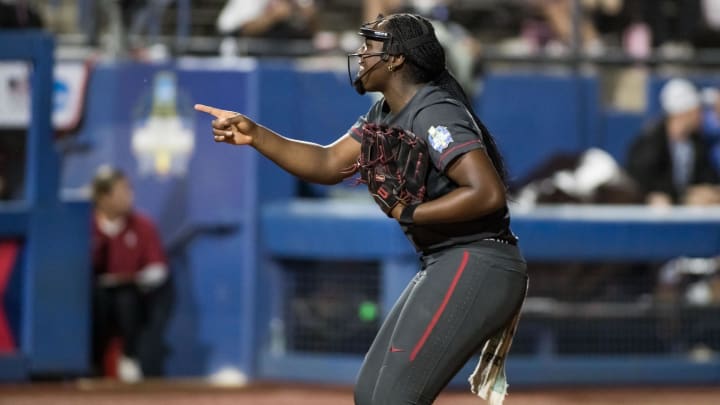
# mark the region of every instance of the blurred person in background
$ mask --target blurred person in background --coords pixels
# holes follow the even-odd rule
[[[627,170],[639,187],[647,204],[663,206],[678,204],[703,205],[720,203],[720,190],[717,185],[720,180],[718,172],[712,162],[710,145],[701,132],[701,98],[696,88],[690,81],[680,78],[674,78],[667,82],[661,90],[660,99],[665,115],[658,121],[638,135],[630,148],[627,161]]]
[[[317,10],[313,0],[256,0],[251,2],[244,0],[228,0],[218,16],[216,25],[219,33],[225,37],[220,46],[221,53],[236,53],[235,37],[275,39],[279,40],[288,39],[311,39],[316,31]],[[282,44],[278,42],[278,49],[266,51],[283,54]]]
[[[647,34],[642,34],[650,44],[651,48],[657,49],[661,55],[668,57],[689,57],[693,53],[695,48],[715,48],[720,47],[720,0],[660,0],[656,1],[640,0],[625,0],[625,14],[629,21],[626,34],[631,35],[641,27],[643,31],[648,30]]]
[[[371,21],[377,18],[379,14],[387,15],[392,11],[401,9],[408,0],[363,0],[363,21]],[[434,2],[434,0],[429,1]]]
[[[101,375],[112,340],[119,337],[121,341],[122,352],[114,372],[122,382],[138,382],[146,375],[160,375],[162,366],[158,364],[164,350],[163,339],[163,322],[167,317],[170,305],[169,284],[169,271],[165,252],[155,226],[149,218],[135,211],[133,207],[134,196],[132,187],[122,171],[104,165],[99,170],[92,183],[92,199],[94,207],[92,222],[92,264],[94,273],[93,340],[94,345],[93,356],[96,372]]]
[[[174,0],[145,0],[136,4],[132,13],[129,17],[124,17],[125,24],[128,24],[128,35],[131,49],[136,50],[142,50],[151,47],[158,49],[165,47],[159,41],[164,15],[167,8]],[[164,50],[160,52],[168,52]]]
[[[571,48],[573,44],[573,0],[527,0],[529,6],[543,18],[549,27],[552,37],[545,46],[546,51],[557,54],[567,53]],[[604,0],[586,1],[580,3],[580,20],[581,26],[579,27],[580,43],[576,45],[583,52],[593,56],[601,55],[604,51],[605,47],[592,18],[591,12],[596,7],[603,10],[607,9],[611,13],[619,11],[622,5],[622,0]]]
[[[0,0],[0,29],[25,29],[42,28],[44,24],[35,6],[28,0]]]
[[[644,194],[646,203],[655,206],[669,206],[673,204],[696,205],[720,204],[720,176],[711,156],[712,137],[704,132],[702,103],[701,95],[693,83],[683,78],[672,78],[661,88],[660,103],[664,112],[664,116],[640,134],[631,147],[628,156],[628,170]],[[694,358],[705,359],[714,351],[720,350],[716,337],[720,327],[714,316],[708,316],[700,322],[694,321],[693,308],[717,305],[720,301],[720,260],[716,257],[678,257],[659,266],[650,266],[654,279],[654,298],[659,307],[657,330],[658,336],[668,350],[686,353]]]
[[[142,59],[151,56],[146,51],[152,47],[154,57],[161,58],[166,57],[167,50],[159,42],[159,36],[162,25],[162,20],[166,9],[175,0],[102,0],[98,2],[97,20],[88,31],[88,40],[90,45],[96,46],[103,45],[111,57],[118,58],[134,57]],[[107,26],[107,39],[104,44],[100,44],[100,28],[103,24]]]
[[[711,154],[713,163],[716,169],[720,172],[720,90],[716,87],[708,87],[703,89],[702,93],[703,105],[703,122],[702,126],[704,134],[712,145],[712,150]]]
[[[712,87],[707,87],[702,90],[703,112],[703,132],[714,142],[720,139],[720,91],[717,87],[711,86]]]

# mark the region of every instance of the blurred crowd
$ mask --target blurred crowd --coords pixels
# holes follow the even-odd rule
[[[346,48],[353,44],[347,37],[361,22],[372,20],[378,15],[408,10],[433,19],[448,44],[456,44],[464,49],[466,58],[478,59],[483,48],[496,48],[503,52],[522,55],[538,54],[561,55],[574,51],[596,57],[619,50],[629,56],[643,58],[655,52],[666,57],[688,56],[696,49],[720,47],[720,0],[494,0],[480,1],[458,0],[363,0],[359,2],[340,0],[214,0],[201,2],[184,0],[109,0],[76,2],[72,1],[2,0],[0,4],[0,27],[44,26],[60,34],[81,33],[88,44],[107,47],[112,52],[143,49],[158,44],[172,46],[166,40],[180,32],[192,37],[215,37],[218,41],[211,41],[216,52],[264,52],[258,49],[233,46],[230,39],[292,39],[309,41],[308,54]],[[271,54],[298,53],[280,42],[264,50]],[[104,42],[99,40],[105,33],[113,37]],[[182,23],[188,27],[178,29]]]
[[[494,63],[502,63],[506,58],[559,60],[580,57],[586,66],[618,67],[613,61],[621,60],[622,69],[613,71],[609,84],[612,104],[623,109],[640,110],[645,106],[635,90],[647,77],[643,68],[673,61],[684,70],[702,67],[691,65],[698,53],[720,49],[720,0],[480,0],[258,0],[249,2],[244,0],[126,0],[76,1],[0,0],[0,28],[42,28],[58,34],[60,54],[117,59],[164,60],[175,55],[219,56],[230,58],[241,56],[279,57],[338,56],[355,51],[360,44],[356,28],[363,22],[374,20],[380,14],[411,12],[423,15],[433,21],[437,35],[446,48],[448,67],[471,96],[481,90],[483,73]]]
[[[647,67],[673,67],[681,70],[680,74],[712,66],[712,59],[697,57],[699,53],[712,56],[720,46],[720,0],[480,0],[258,0],[250,2],[243,0],[126,0],[76,1],[0,0],[0,28],[42,28],[58,34],[59,55],[145,60],[164,60],[175,55],[219,56],[230,58],[241,56],[279,57],[338,56],[355,51],[360,44],[357,28],[362,22],[374,20],[379,13],[410,12],[420,14],[433,21],[437,35],[446,48],[448,68],[471,96],[481,90],[483,73],[495,64],[514,58],[517,67],[524,60],[557,60],[560,66],[572,67],[578,56],[585,66],[602,67],[609,78],[603,81],[611,105],[620,109],[639,111],[646,107],[646,101],[638,90],[647,78]],[[536,65],[534,69],[547,69],[550,64]]]

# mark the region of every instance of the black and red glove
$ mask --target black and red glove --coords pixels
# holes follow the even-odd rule
[[[418,204],[426,200],[426,181],[430,162],[428,149],[425,140],[408,131],[399,128],[383,126],[367,122],[362,128],[361,154],[358,160],[357,167],[360,173],[360,182],[367,184],[369,190],[375,201],[389,217],[393,209],[397,204],[401,203],[406,206]]]

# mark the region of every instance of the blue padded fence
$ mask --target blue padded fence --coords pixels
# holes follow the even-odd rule
[[[25,192],[21,199],[0,203],[0,239],[18,241],[20,248],[20,262],[13,270],[11,287],[15,291],[6,291],[16,299],[6,301],[6,310],[15,320],[11,325],[16,347],[11,351],[0,354],[0,380],[14,380],[26,378],[31,374],[45,375],[70,373],[75,374],[85,373],[88,367],[89,287],[89,204],[83,201],[71,202],[59,199],[60,159],[54,145],[50,121],[54,42],[52,37],[46,33],[30,31],[24,32],[0,32],[0,61],[24,61],[32,65],[31,86],[31,126],[27,129],[25,165]]]

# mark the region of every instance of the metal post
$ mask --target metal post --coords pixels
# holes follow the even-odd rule
[[[571,55],[575,62],[574,67],[577,68],[579,63],[578,63],[581,56],[582,46],[582,32],[583,14],[581,0],[572,0],[571,9],[572,34],[570,43],[571,49]]]
[[[191,15],[190,11],[191,7],[191,0],[178,0],[177,9],[176,32],[176,49],[178,54],[182,53],[187,49],[188,43],[188,39],[191,29],[190,25],[191,23]]]

